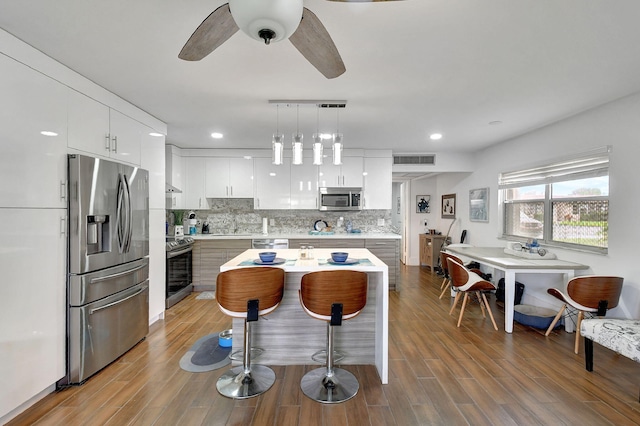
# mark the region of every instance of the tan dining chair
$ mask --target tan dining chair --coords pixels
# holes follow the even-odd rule
[[[455,309],[460,298],[463,294],[463,301],[458,320],[457,327],[460,327],[470,292],[476,295],[480,304],[483,316],[485,318],[485,309],[489,316],[495,330],[499,330],[494,318],[489,304],[486,297],[485,292],[495,290],[495,286],[490,282],[484,279],[476,273],[469,270],[458,261],[449,256],[447,260],[448,270],[451,279],[452,285],[456,291],[456,294],[449,314],[451,315]]]

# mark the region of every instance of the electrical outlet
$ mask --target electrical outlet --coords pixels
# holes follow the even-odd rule
[[[271,226],[275,226],[275,220],[274,218],[270,218],[270,220],[269,225]]]
[[[384,226],[385,224],[385,219],[383,218],[379,218],[377,221],[377,225],[380,226]]]

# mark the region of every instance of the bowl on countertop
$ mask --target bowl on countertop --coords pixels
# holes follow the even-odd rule
[[[272,262],[275,260],[276,256],[276,252],[260,252],[259,255],[261,261],[264,262]]]
[[[332,252],[331,255],[332,260],[335,262],[344,262],[346,261],[348,257],[348,253],[346,252]]]

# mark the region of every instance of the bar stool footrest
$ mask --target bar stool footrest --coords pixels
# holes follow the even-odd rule
[[[315,362],[325,365],[326,365],[327,351],[324,349],[316,352],[311,356],[311,359]],[[333,351],[334,355],[333,359],[334,363],[338,363],[345,358],[346,355],[342,352],[338,351]]]

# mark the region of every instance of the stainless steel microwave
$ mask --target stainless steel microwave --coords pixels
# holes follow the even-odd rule
[[[362,188],[356,187],[323,187],[319,189],[319,211],[339,211],[362,210]]]

